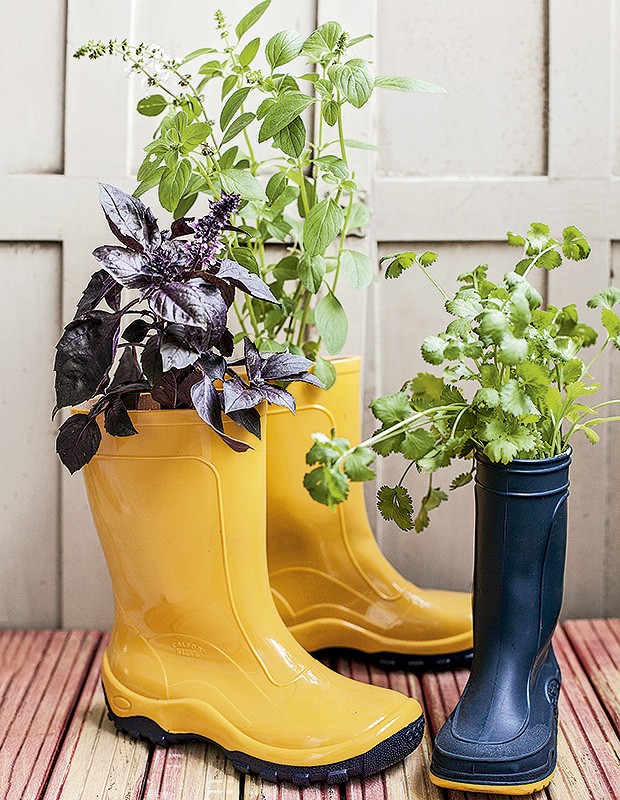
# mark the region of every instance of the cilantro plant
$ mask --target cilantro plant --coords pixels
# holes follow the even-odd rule
[[[232,30],[221,11],[215,12],[218,45],[200,48],[179,59],[167,55],[157,46],[116,41],[91,41],[76,50],[75,57],[117,56],[144,79],[148,93],[138,101],[137,110],[144,115],[160,118],[137,175],[136,197],[157,188],[160,204],[177,217],[184,217],[202,195],[218,199],[223,192],[238,194],[242,199],[235,225],[225,236],[228,256],[268,282],[279,306],[249,295],[233,306],[241,336],[249,336],[261,351],[287,351],[316,360],[316,372],[328,387],[336,377],[332,366],[317,355],[322,343],[330,354],[339,354],[347,338],[348,322],[337,291],[342,277],[360,291],[373,280],[373,266],[365,254],[349,246],[346,237],[367,227],[370,215],[349,162],[350,148],[376,149],[346,136],[343,114],[345,107],[362,108],[377,88],[408,92],[438,92],[444,89],[413,78],[376,76],[369,61],[355,56],[355,46],[369,36],[351,37],[337,21],[326,22],[305,38],[290,29],[277,32],[264,43],[249,32],[271,4],[266,0],[253,7]],[[222,102],[216,108],[205,101],[205,89],[216,84]],[[273,260],[264,247],[269,242],[285,244],[286,253]],[[256,153],[256,143],[271,142],[274,154],[266,159]],[[310,113],[317,121],[308,131],[305,123]]]
[[[88,412],[71,415],[58,430],[57,451],[64,465],[74,473],[94,457],[102,438],[97,418],[103,413],[105,430],[113,436],[129,436],[137,434],[128,411],[137,408],[140,395],[149,395],[162,408],[195,408],[202,419],[235,451],[247,450],[249,445],[224,433],[222,412],[256,436],[260,438],[260,418],[254,406],[264,400],[296,410],[292,394],[268,381],[305,381],[321,387],[320,381],[308,372],[309,360],[294,354],[260,353],[249,339],[244,339],[244,358],[227,362],[234,349],[227,318],[237,290],[275,306],[276,299],[263,281],[245,267],[225,257],[221,236],[230,227],[229,218],[241,201],[237,195],[225,195],[212,203],[209,213],[198,220],[178,218],[168,230],[160,230],[152,212],[143,202],[111,186],[101,185],[100,202],[111,230],[120,244],[100,246],[93,253],[101,267],[92,276],[78,304],[74,319],[67,325],[56,348],[55,369],[56,410],[92,400]],[[236,365],[246,372],[244,379],[233,369]]]
[[[472,467],[452,480],[450,490],[472,482],[475,454],[482,453],[492,461],[506,464],[517,458],[540,459],[565,453],[574,435],[581,432],[592,443],[598,442],[597,426],[620,416],[602,416],[607,407],[620,401],[592,402],[601,385],[593,379],[592,370],[600,356],[611,344],[620,350],[620,318],[614,308],[620,301],[620,288],[610,287],[593,296],[587,306],[600,309],[605,338],[589,361],[583,360],[583,349],[595,345],[598,332],[580,321],[576,305],[543,307],[542,297],[527,278],[533,268],[554,269],[561,265],[564,258],[577,261],[587,258],[591,248],[582,233],[573,226],[564,229],[561,240],[552,238],[548,226],[534,222],[525,236],[508,233],[508,243],[522,249],[522,258],[500,283],[490,281],[485,264],[459,276],[460,289],[450,298],[431,274],[437,254],[405,252],[387,257],[386,278],[393,279],[414,266],[424,273],[443,297],[450,321],[444,331],[424,338],[421,348],[424,361],[434,366],[444,365],[441,375],[422,371],[406,383],[399,392],[376,399],[370,406],[381,427],[371,438],[354,447],[346,440],[316,432],[306,463],[317,466],[305,476],[305,486],[316,501],[332,506],[346,500],[350,481],[366,481],[376,476],[371,466],[377,454],[384,456],[399,452],[409,463],[397,485],[380,487],[377,498],[381,515],[406,530],[422,531],[429,523],[429,513],[449,497],[434,483],[435,473],[456,459],[470,459]],[[429,476],[428,487],[415,512],[411,496],[403,482],[412,468]]]

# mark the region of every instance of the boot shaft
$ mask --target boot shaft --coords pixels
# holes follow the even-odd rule
[[[239,658],[248,672],[259,668],[276,684],[287,684],[303,671],[303,651],[295,645],[287,660],[283,660],[278,643],[272,641],[273,625],[279,622],[269,586],[266,552],[266,514],[265,413],[262,409],[263,437],[261,442],[231,423],[226,432],[251,444],[252,450],[236,454],[191,410],[156,410],[129,412],[139,435],[125,438],[112,437],[104,432],[99,452],[83,472],[91,509],[111,576],[115,605],[115,617],[110,652],[121,660],[123,651],[144,652],[144,664],[153,662],[152,645],[176,655],[218,662],[224,653]]]
[[[482,455],[477,458],[475,486],[476,516],[474,584],[474,634],[476,646],[480,645],[483,651],[500,637],[505,647],[514,645],[518,652],[524,652],[524,639],[530,647],[528,658],[547,648],[561,609],[566,540],[570,453],[555,458],[535,460],[515,460],[510,465],[495,464]]]

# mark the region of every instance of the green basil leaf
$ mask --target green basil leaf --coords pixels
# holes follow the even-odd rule
[[[247,112],[242,114],[234,120],[227,129],[224,134],[221,141],[222,146],[234,138],[248,126],[255,118],[255,114],[252,112]]]
[[[303,229],[303,241],[306,252],[311,256],[322,255],[341,230],[344,222],[344,215],[342,209],[330,198],[326,198],[311,208],[304,222]]]
[[[325,272],[325,262],[322,256],[318,255],[312,256],[305,252],[299,261],[298,272],[299,270],[299,277],[306,289],[314,294],[318,291],[322,283]]]
[[[230,194],[239,194],[244,200],[255,201],[266,201],[267,197],[259,181],[247,170],[232,168],[221,171],[220,177],[223,189]]]
[[[391,76],[376,76],[374,83],[375,87],[387,89],[395,91],[408,92],[446,93],[446,90],[441,86],[414,78],[409,77]]]
[[[357,108],[362,107],[371,97],[374,87],[374,76],[369,62],[364,59],[354,58],[343,64],[336,64],[329,69],[329,76],[346,100]]]
[[[315,319],[318,330],[328,351],[333,355],[341,351],[346,341],[348,333],[348,323],[345,311],[337,298],[330,292],[321,299],[315,308]]]
[[[303,47],[303,53],[311,58],[315,60],[320,60],[326,54],[332,53],[339,39],[343,32],[340,24],[334,21],[329,21],[319,26],[305,41]]]
[[[296,31],[288,30],[284,30],[274,35],[267,43],[265,49],[265,54],[267,61],[273,70],[290,62],[299,55],[304,44],[304,39]]]
[[[167,107],[168,103],[162,95],[156,94],[141,99],[137,105],[137,111],[141,114],[147,116],[157,116],[163,112]]]
[[[276,133],[273,137],[274,145],[283,152],[288,155],[295,158],[299,157],[302,153],[306,144],[307,134],[306,126],[301,117],[297,117],[284,128]]]
[[[337,375],[333,364],[319,356],[317,356],[314,369],[313,371],[315,375],[322,383],[325,389],[329,389],[335,383]]]
[[[245,67],[249,66],[257,54],[260,44],[260,38],[258,37],[249,42],[243,49],[239,55],[239,61],[242,66]]]
[[[265,0],[253,8],[240,20],[235,29],[236,34],[239,39],[259,20],[268,8],[270,6],[271,0]]]
[[[269,109],[260,128],[258,139],[260,143],[272,137],[287,126],[314,102],[314,98],[307,96],[300,92],[292,91],[281,96]]]
[[[220,127],[223,132],[227,128],[234,117],[243,104],[247,96],[251,90],[251,87],[245,87],[235,91],[227,100],[222,109],[220,116]]]
[[[360,252],[352,250],[344,250],[341,255],[341,267],[348,281],[355,289],[360,290],[367,288],[373,280],[374,274],[372,262],[368,256]]]
[[[192,173],[191,162],[184,158],[179,160],[174,164],[166,168],[161,176],[159,187],[159,200],[164,209],[173,212],[176,208],[186,188]]]

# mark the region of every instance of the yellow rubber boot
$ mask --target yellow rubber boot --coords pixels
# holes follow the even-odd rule
[[[278,609],[295,638],[311,653],[325,649],[354,650],[387,668],[421,669],[453,666],[471,659],[472,635],[471,599],[469,594],[417,588],[390,566],[378,547],[367,519],[362,484],[352,482],[348,499],[333,511],[313,501],[301,482],[306,471],[305,456],[312,443],[311,434],[320,431],[328,434],[333,427],[337,435],[357,444],[361,438],[360,409],[360,358],[334,360],[337,376],[334,386],[326,391],[299,382],[288,387],[297,400],[297,416],[284,413],[274,406],[269,409],[267,521],[270,581]]]
[[[84,470],[90,504],[111,575],[115,602],[114,625],[102,668],[103,685],[113,721],[123,731],[164,745],[191,740],[210,740],[221,746],[239,770],[305,785],[313,781],[343,782],[353,775],[369,775],[405,757],[418,745],[424,728],[420,704],[388,689],[363,685],[332,672],[307,654],[289,633],[278,614],[269,589],[265,537],[265,445],[248,438],[255,449],[242,454],[232,452],[191,409],[129,412],[139,435],[116,439],[105,434],[97,455]],[[247,435],[235,427],[235,437]]]

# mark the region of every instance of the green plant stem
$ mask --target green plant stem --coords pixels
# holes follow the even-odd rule
[[[349,191],[349,199],[344,222],[339,242],[337,257],[337,261],[334,278],[331,290],[333,294],[335,294],[340,272],[342,255],[345,247],[348,225],[352,211],[354,199],[354,193]]]
[[[431,276],[426,267],[425,267],[417,261],[419,267],[429,280],[441,294],[445,301],[447,301],[450,299],[448,295],[433,277]]]
[[[347,162],[347,155],[345,142],[344,135],[342,113],[342,105],[340,93],[341,92],[337,91],[336,96],[337,96],[338,108],[337,122],[338,128],[338,139],[340,146],[341,156],[344,161]]]
[[[309,291],[305,290],[303,301],[303,309],[297,341],[297,346],[301,347],[303,343],[304,335],[306,326],[306,322],[310,306],[310,299],[311,295]]]
[[[584,369],[584,373],[589,374],[589,370],[602,354],[605,349],[610,341],[609,337],[608,337],[585,367]]]
[[[406,429],[415,430],[423,427],[430,422],[443,418],[447,416],[444,412],[454,411],[468,408],[468,405],[458,404],[448,404],[450,405],[440,406],[413,414],[401,421],[383,430],[364,441],[354,447],[350,448],[334,463],[337,468],[359,447],[366,447],[370,448],[392,437],[396,434]],[[425,420],[421,425],[414,427],[414,422],[419,422]]]
[[[305,216],[307,216],[309,212],[310,208],[305,185],[305,178],[301,158],[297,158],[297,163],[300,181],[300,190]]]

